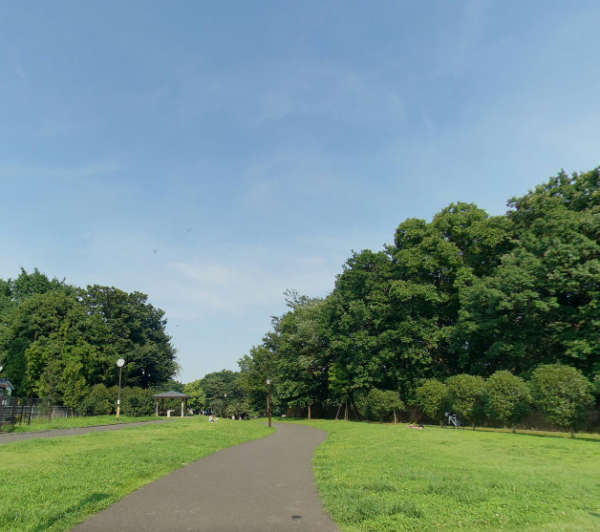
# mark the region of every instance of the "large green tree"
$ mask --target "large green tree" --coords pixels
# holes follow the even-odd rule
[[[124,383],[148,388],[168,381],[176,372],[175,351],[165,330],[166,322],[163,311],[149,304],[146,295],[136,292],[129,294],[112,287],[91,286],[84,290],[68,285],[63,281],[51,280],[37,270],[30,274],[22,270],[17,280],[0,281],[0,364],[5,367],[4,373],[16,387],[18,395],[40,397],[77,408],[90,387],[96,384],[116,385],[118,376],[115,360],[122,357],[127,361],[123,372]]]

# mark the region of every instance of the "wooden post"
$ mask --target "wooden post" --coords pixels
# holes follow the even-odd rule
[[[181,417],[184,417],[184,401],[182,398],[181,405]]]

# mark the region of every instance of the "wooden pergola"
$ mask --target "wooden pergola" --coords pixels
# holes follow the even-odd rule
[[[156,416],[159,416],[159,401],[161,404],[162,410],[165,411],[165,400],[170,399],[181,399],[181,417],[184,417],[185,407],[190,396],[186,394],[174,391],[168,391],[162,393],[154,394],[155,404],[155,408]]]

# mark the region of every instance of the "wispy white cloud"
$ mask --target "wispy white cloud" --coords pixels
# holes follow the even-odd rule
[[[489,0],[469,0],[465,2],[455,4],[456,10],[454,17],[448,20],[445,31],[438,36],[438,51],[435,72],[436,76],[459,75],[472,68],[476,67],[479,63],[475,60],[480,52],[480,48],[485,36],[485,31],[490,19],[490,10],[493,3]]]
[[[342,123],[367,125],[383,121],[399,121],[405,118],[405,103],[401,93],[401,86],[390,82],[378,73],[344,67],[337,63],[304,60],[304,61],[256,64],[250,72],[243,69],[205,71],[194,65],[185,65],[175,69],[173,95],[175,107],[182,121],[197,120],[201,114],[220,112],[234,116],[238,125],[253,128],[288,118],[334,119]],[[278,73],[277,77],[272,76],[274,71]]]
[[[281,305],[283,291],[289,287],[311,295],[324,295],[332,288],[334,277],[323,264],[323,259],[316,257],[307,257],[298,261],[298,268],[293,271],[275,271],[261,267],[257,264],[244,264],[236,261],[235,265],[196,261],[168,263],[168,276],[162,281],[161,294],[172,300],[173,315],[182,319],[189,319],[209,313],[222,313],[240,316],[255,308],[276,308]]]

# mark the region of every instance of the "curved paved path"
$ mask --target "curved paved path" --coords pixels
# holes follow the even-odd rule
[[[78,532],[115,530],[122,531],[168,531],[172,532],[193,531],[220,532],[281,532],[296,531],[334,532],[339,530],[335,524],[324,512],[314,484],[311,463],[313,449],[327,437],[325,432],[306,426],[278,423],[276,432],[268,437],[225,449],[169,474],[139,489],[73,529]]]
[[[101,425],[64,429],[53,429],[45,431],[40,431],[13,433],[0,434],[0,444],[4,444],[19,441],[36,438],[47,438],[78,435],[90,432],[116,430],[150,424],[163,423],[169,420],[157,420],[142,422],[123,423],[108,425]],[[175,421],[177,418],[173,418]]]

